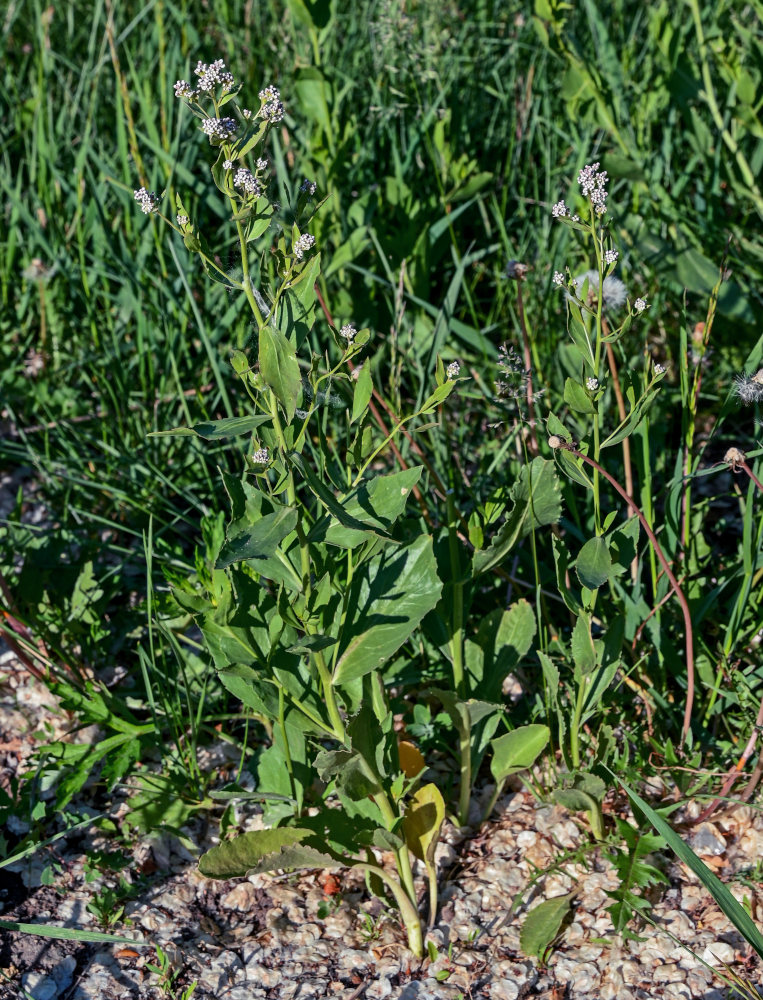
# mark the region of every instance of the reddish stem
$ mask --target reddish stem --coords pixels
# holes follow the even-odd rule
[[[659,543],[646,518],[634,499],[624,489],[598,462],[581,452],[572,444],[562,443],[561,447],[590,465],[595,469],[611,484],[637,516],[655,551],[681,607],[685,624],[685,640],[687,671],[687,689],[684,716],[681,734],[681,745],[685,744],[690,728],[695,686],[695,674],[692,621],[688,602],[665,556]]]

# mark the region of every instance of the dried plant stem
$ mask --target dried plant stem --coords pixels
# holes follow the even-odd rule
[[[754,751],[760,730],[763,725],[763,702],[762,700],[753,729],[743,753],[734,768],[729,771],[720,793],[697,818],[695,822],[699,823],[708,819],[724,801]]]
[[[681,745],[685,744],[690,728],[695,686],[695,672],[693,638],[693,629],[689,604],[652,529],[643,513],[636,502],[612,476],[596,461],[578,450],[574,445],[561,443],[561,447],[590,465],[606,479],[626,502],[639,519],[669,580],[681,607],[685,625],[685,641],[687,673],[687,689],[684,716],[681,734]]]
[[[747,462],[744,459],[738,462],[738,464],[748,475],[752,480],[760,491],[763,493],[763,485],[753,472]]]

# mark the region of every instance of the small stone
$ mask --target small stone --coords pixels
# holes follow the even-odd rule
[[[35,1000],[54,1000],[58,995],[58,986],[53,978],[38,972],[29,972],[22,977],[22,985],[29,996]]]
[[[244,882],[237,885],[224,896],[220,899],[220,905],[222,909],[240,912],[248,912],[256,905],[259,892],[250,882]]]
[[[733,947],[726,942],[714,941],[707,945],[702,955],[703,961],[712,966],[717,966],[723,963],[732,963],[735,959],[735,955]]]
[[[365,991],[364,996],[372,1000],[383,1000],[391,995],[392,989],[389,979],[384,978],[374,981]]]
[[[726,852],[727,846],[725,839],[715,825],[705,821],[699,825],[693,833],[690,842],[692,848],[699,856],[720,856]]]
[[[281,972],[277,969],[272,969],[260,964],[255,963],[246,965],[246,972],[247,984],[251,984],[256,987],[273,988],[279,985],[283,977]]]
[[[491,983],[490,992],[491,1000],[516,1000],[519,994],[520,985],[514,980],[504,979],[495,980]]]
[[[246,978],[246,974],[242,963],[238,956],[232,951],[223,951],[211,959],[208,967],[204,970],[199,978],[200,984],[217,994],[235,984],[237,980]]]
[[[667,963],[655,969],[652,975],[654,982],[665,983],[670,983],[683,982],[685,977],[684,971],[675,963]]]
[[[66,956],[53,968],[50,974],[57,986],[59,993],[66,991],[72,984],[77,964],[76,959],[72,956]]]

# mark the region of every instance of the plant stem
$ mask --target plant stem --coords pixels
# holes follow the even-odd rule
[[[423,937],[420,917],[415,905],[409,898],[402,886],[380,866],[363,862],[358,862],[351,867],[374,874],[384,882],[392,893],[399,909],[408,935],[408,945],[410,949],[417,958],[423,958],[424,954]]]
[[[600,472],[620,495],[637,516],[663,567],[681,607],[685,625],[685,643],[687,670],[687,689],[684,716],[681,734],[681,744],[685,745],[690,728],[695,686],[695,673],[693,639],[693,629],[689,604],[676,578],[650,525],[636,502],[611,475],[596,461],[578,450],[575,446],[563,443],[561,446]]]

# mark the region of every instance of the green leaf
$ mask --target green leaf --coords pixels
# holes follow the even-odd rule
[[[335,780],[338,788],[354,801],[360,801],[377,794],[381,791],[381,785],[378,777],[369,764],[360,754],[353,750],[339,749],[341,750],[322,750],[315,759],[314,765],[322,781]]]
[[[370,367],[370,363],[366,362],[361,368],[355,386],[353,394],[353,405],[351,419],[352,424],[361,417],[366,411],[373,392],[373,382]]]
[[[386,533],[381,532],[376,526],[370,526],[348,512],[343,503],[334,494],[331,489],[320,480],[302,456],[293,452],[289,457],[292,464],[300,471],[311,490],[329,512],[343,526],[359,532],[365,537],[372,535],[380,535],[380,537],[387,537]]]
[[[410,493],[419,480],[423,469],[421,465],[409,469],[364,481],[341,502],[337,501],[342,510],[343,523],[336,517],[319,522],[310,533],[310,540],[324,540],[330,544],[348,548],[352,548],[369,539],[369,532],[387,537],[392,526],[405,509]],[[363,530],[351,527],[352,523],[363,525]]]
[[[763,958],[763,935],[749,914],[714,873],[707,867],[685,842],[678,836],[664,819],[644,800],[624,782],[610,771],[611,776],[622,786],[633,803],[639,808],[677,856],[682,861],[692,870],[712,896],[724,914],[756,952]]]
[[[491,612],[480,624],[475,640],[483,655],[481,665],[467,663],[473,682],[472,690],[475,696],[490,702],[500,700],[504,680],[517,666],[519,662],[530,650],[536,629],[536,617],[531,605],[525,600],[518,600],[508,610]]]
[[[570,406],[574,411],[586,414],[594,414],[595,408],[589,396],[584,387],[574,380],[568,377],[565,382],[563,398]]]
[[[492,774],[496,782],[501,782],[511,775],[529,768],[548,744],[550,737],[550,729],[544,725],[533,724],[518,728],[492,741],[491,746],[493,752],[490,764]]]
[[[577,576],[582,585],[591,590],[595,590],[606,582],[610,578],[612,571],[612,561],[607,542],[602,536],[597,536],[585,543],[579,554],[575,564]]]
[[[226,879],[282,869],[339,867],[341,863],[331,856],[312,831],[302,828],[281,828],[248,832],[228,840],[203,854],[199,862],[199,871],[206,877],[217,879]],[[308,837],[316,846],[303,843]]]
[[[271,421],[271,417],[267,415],[252,415],[214,420],[194,425],[192,429],[198,436],[208,440],[223,439],[246,434],[263,424]]]
[[[294,346],[290,342],[280,331],[266,325],[259,333],[259,358],[260,374],[282,405],[289,424],[293,418],[301,387],[301,377]]]
[[[92,931],[81,930],[73,928],[53,926],[48,924],[24,923],[0,919],[0,929],[7,931],[15,932],[64,940],[70,940],[93,943],[124,944],[140,947],[145,946],[145,942],[141,942],[124,936]]]
[[[575,668],[575,677],[578,682],[593,671],[596,665],[596,653],[590,629],[590,618],[585,614],[581,614],[577,620],[571,638],[571,647]]]
[[[432,864],[441,829],[445,818],[445,804],[442,796],[436,785],[430,783],[418,789],[411,798],[407,806],[403,821],[403,829],[408,847],[416,857],[428,864]]]
[[[520,931],[520,949],[526,957],[542,959],[560,932],[563,922],[570,912],[573,899],[577,893],[577,889],[568,894],[544,901],[530,911],[527,915]]]
[[[334,673],[335,683],[348,682],[379,668],[402,644],[439,600],[442,584],[438,577],[431,537],[421,536],[410,545],[383,552],[363,565],[354,576],[348,603],[348,614],[340,638],[340,650]]]
[[[216,568],[221,569],[247,559],[266,559],[274,555],[280,543],[295,530],[299,514],[295,508],[282,507],[272,513],[265,515],[250,528],[242,531],[225,543],[216,564]]]

